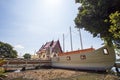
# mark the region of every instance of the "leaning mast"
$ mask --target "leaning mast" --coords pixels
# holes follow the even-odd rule
[[[83,49],[83,46],[81,33],[80,28],[79,28],[78,32],[79,30],[79,35],[80,39],[81,49]]]
[[[70,29],[70,39],[71,47],[71,51],[73,51],[72,39],[71,26]]]
[[[65,52],[65,43],[64,40],[65,42],[64,34],[63,35],[63,52]]]

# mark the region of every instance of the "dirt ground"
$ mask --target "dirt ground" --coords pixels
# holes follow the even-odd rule
[[[82,71],[71,70],[59,69],[40,69],[36,70],[28,70],[20,72],[8,72],[6,73],[7,77],[6,76],[5,80],[119,80],[119,77],[111,74],[105,73],[94,72]]]

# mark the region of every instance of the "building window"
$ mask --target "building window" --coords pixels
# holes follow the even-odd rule
[[[48,59],[51,57],[47,56]]]
[[[56,57],[56,54],[54,54],[53,57]]]
[[[67,55],[66,60],[70,61],[68,60],[71,60],[71,58],[72,57],[68,56]]]
[[[57,54],[54,54],[53,57],[58,57]]]
[[[80,59],[83,60],[87,59],[86,58],[86,55],[80,55]]]
[[[45,58],[45,55],[43,55],[43,58]]]
[[[108,50],[109,49],[105,48],[104,47],[103,52],[106,56],[107,55],[109,54]]]
[[[41,58],[40,54],[39,57],[40,58]]]

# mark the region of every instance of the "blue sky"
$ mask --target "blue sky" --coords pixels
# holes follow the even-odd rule
[[[23,55],[25,53],[29,53],[33,54],[36,51],[44,44],[49,41],[54,40],[56,40],[55,41],[59,39],[62,47],[63,41],[61,40],[63,40],[62,36],[64,32],[65,38],[65,49],[66,51],[70,51],[70,46],[69,29],[70,25],[72,29],[73,45],[74,50],[80,48],[79,34],[76,28],[75,29],[74,19],[76,16],[78,12],[78,6],[80,6],[80,4],[75,4],[75,0],[33,0],[0,0],[0,41],[4,41],[3,42],[9,43],[18,51],[19,55]],[[91,34],[81,29],[83,41],[83,46],[84,48],[88,48],[92,46],[95,48],[96,48],[100,47],[103,42],[98,38],[93,38]]]

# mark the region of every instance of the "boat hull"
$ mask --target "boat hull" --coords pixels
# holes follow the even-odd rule
[[[77,54],[70,54],[61,56],[55,57],[52,58],[52,67],[66,68],[73,69],[89,70],[103,71],[111,69],[114,65],[115,61],[115,53],[113,48],[108,46],[104,46],[104,47],[98,49],[90,52],[81,53]],[[107,49],[108,53],[109,54],[106,54],[106,50],[104,53],[104,49]]]

